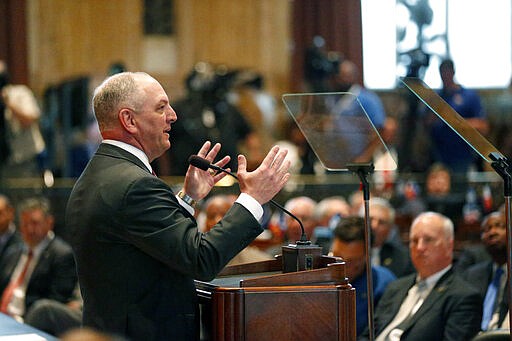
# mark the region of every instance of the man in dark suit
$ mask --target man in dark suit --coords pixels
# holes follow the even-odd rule
[[[9,248],[13,247],[15,248],[19,246],[23,243],[22,239],[20,235],[16,229],[14,222],[15,214],[15,210],[10,200],[6,195],[0,194],[0,265],[3,258]]]
[[[268,202],[284,185],[289,177],[289,161],[285,159],[286,151],[273,147],[260,166],[251,173],[246,170],[247,161],[243,155],[238,157],[238,175],[241,193],[233,206],[216,226],[207,233],[201,233],[193,216],[195,201],[204,198],[224,175],[189,166],[182,188],[176,196],[165,182],[152,174],[151,163],[171,146],[169,139],[172,124],[177,117],[162,86],[152,77],[144,73],[125,72],[108,77],[94,92],[93,104],[103,141],[72,190],[66,210],[66,219],[77,261],[80,286],[84,302],[83,313],[83,325],[137,340],[195,340],[199,338],[198,307],[194,279],[211,281],[229,261],[263,231],[260,222],[263,212],[261,204]],[[197,153],[213,163],[220,149],[220,144],[212,145],[208,140]],[[214,163],[221,168],[230,161],[227,156]]]
[[[446,217],[438,213],[426,212],[419,215],[412,223],[410,233],[410,251],[412,261],[418,273],[406,276],[389,284],[384,293],[377,307],[375,314],[375,330],[376,340],[469,340],[478,333],[481,316],[481,312],[478,308],[481,304],[481,299],[477,291],[455,274],[451,268],[453,257],[453,223]]]
[[[16,247],[9,248],[0,266],[0,288],[2,295],[0,302],[0,311],[21,320],[26,310],[36,301],[43,298],[53,299],[60,302],[66,302],[71,298],[73,290],[77,283],[76,268],[72,251],[70,246],[52,232],[54,220],[47,201],[39,198],[30,198],[21,203],[19,210],[19,227],[24,243]]]
[[[484,302],[483,309],[483,317],[481,326],[482,330],[490,330],[500,328],[506,317],[508,310],[507,293],[508,289],[507,280],[507,239],[505,217],[503,212],[496,211],[486,216],[482,222],[482,229],[481,240],[486,250],[491,256],[493,260],[480,262],[471,266],[464,271],[463,276],[470,283],[479,291]],[[489,297],[494,290],[494,297]]]
[[[373,236],[371,255],[372,264],[386,267],[390,270],[398,277],[410,274],[414,272],[414,268],[412,264],[408,250],[400,238],[400,234],[395,225],[395,210],[386,199],[378,197],[370,199],[370,219]]]

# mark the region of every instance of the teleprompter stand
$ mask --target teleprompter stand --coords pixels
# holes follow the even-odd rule
[[[371,241],[370,237],[371,229],[369,214],[370,191],[367,176],[373,173],[375,167],[372,162],[375,151],[383,152],[388,161],[382,163],[382,168],[376,171],[387,171],[396,169],[397,165],[372,122],[372,113],[367,113],[357,96],[351,93],[307,93],[305,94],[289,94],[283,95],[283,101],[288,111],[303,134],[324,168],[330,171],[351,171],[358,176],[362,185],[365,213],[364,217],[365,227],[365,242],[367,285],[368,317],[369,336],[370,340],[374,340],[373,306],[373,283],[371,267]]]
[[[424,82],[417,78],[403,78],[402,83],[455,132],[478,154],[487,162],[491,164],[492,168],[502,177],[504,184],[505,215],[507,234],[507,268],[508,284],[511,280],[512,237],[511,228],[511,215],[512,169],[510,161],[504,156],[486,139],[475,129],[435,92],[427,86]],[[512,325],[512,291],[508,290],[509,323]]]

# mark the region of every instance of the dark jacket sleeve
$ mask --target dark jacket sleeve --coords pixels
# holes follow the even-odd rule
[[[202,233],[197,228],[197,223],[179,203],[170,189],[159,179],[152,177],[142,177],[129,186],[121,201],[119,219],[115,233],[122,239],[131,243],[175,270],[196,279],[203,280],[212,280],[231,259],[261,233],[262,229],[259,223],[243,205],[235,204],[227,213],[219,224],[208,233]]]

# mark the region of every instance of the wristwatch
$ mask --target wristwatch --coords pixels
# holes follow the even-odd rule
[[[187,204],[192,207],[195,207],[196,203],[196,200],[195,200],[187,194],[181,190],[180,190],[177,195],[177,196],[181,199]]]

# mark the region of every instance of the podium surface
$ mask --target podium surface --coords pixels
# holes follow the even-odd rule
[[[355,314],[355,291],[348,282],[345,276],[345,263],[333,263],[317,269],[285,273],[281,271],[282,261],[279,259],[224,268],[218,278],[210,282],[195,282],[202,309],[203,340],[229,341],[240,340],[250,341],[279,340],[322,340],[351,341],[356,339]]]

